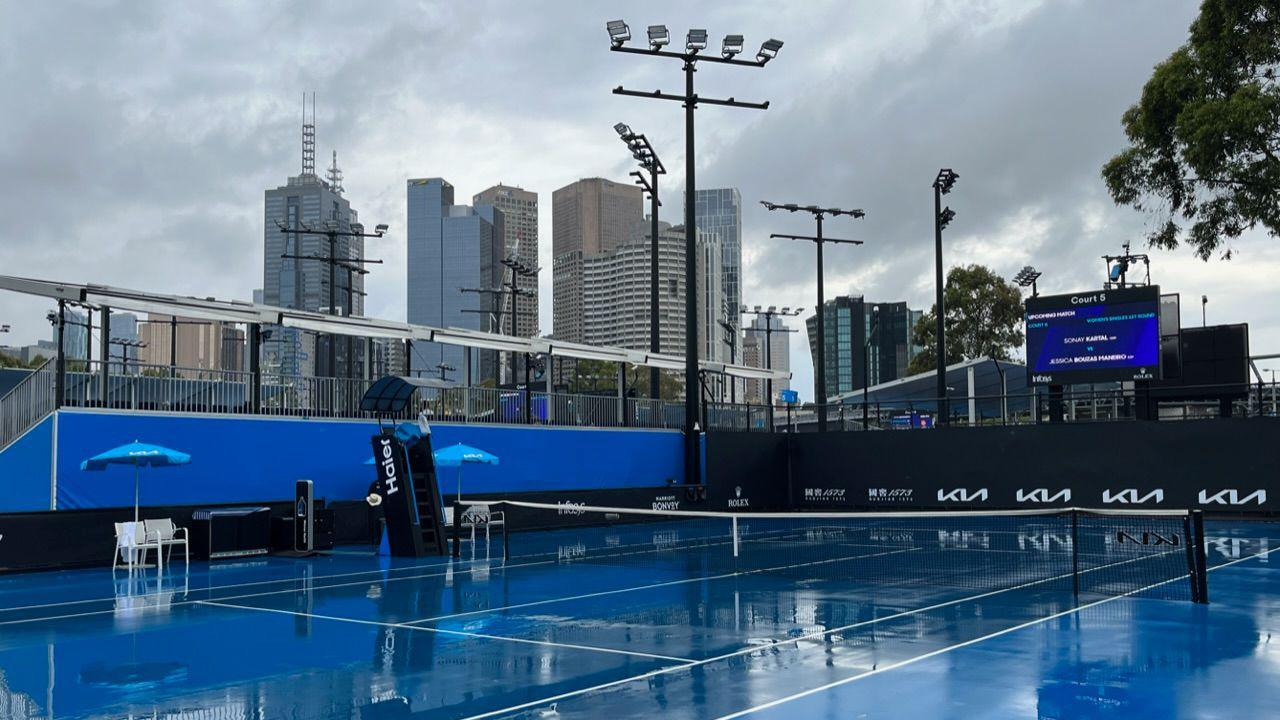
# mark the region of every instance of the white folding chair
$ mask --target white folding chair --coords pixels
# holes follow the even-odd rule
[[[174,545],[183,545],[187,572],[189,572],[189,546],[186,528],[179,528],[168,518],[143,521],[146,541],[155,543],[158,559],[161,554],[160,549],[164,547],[167,561]]]
[[[505,524],[504,513],[500,511],[492,511],[488,504],[468,506],[461,519],[462,526],[470,526],[470,541],[475,544],[477,526],[483,526],[487,545],[490,539],[490,527]]]
[[[123,556],[130,570],[134,568],[135,564],[145,564],[146,551],[152,548],[156,549],[158,562],[160,555],[160,546],[158,542],[148,542],[142,522],[125,522],[123,523],[114,523],[116,542],[113,558],[113,574],[117,567],[119,559]]]

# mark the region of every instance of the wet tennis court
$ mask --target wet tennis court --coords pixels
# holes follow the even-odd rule
[[[476,718],[943,717],[1231,717],[1280,715],[1275,683],[1280,677],[1280,649],[1269,640],[1280,627],[1279,526],[1262,523],[1206,523],[1209,605],[1191,602],[1195,585],[1179,573],[1187,548],[1091,544],[1054,518],[1018,517],[996,522],[909,518],[882,521],[745,517],[726,535],[722,519],[675,523],[662,519],[500,534],[461,543],[461,557],[405,561],[354,548],[308,559],[268,558],[193,564],[190,575],[79,570],[0,577],[0,718],[69,717],[293,718]]]

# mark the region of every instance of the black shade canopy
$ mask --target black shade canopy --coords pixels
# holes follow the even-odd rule
[[[392,414],[402,412],[407,406],[418,388],[436,388],[451,387],[455,385],[430,378],[417,378],[394,376],[386,376],[373,383],[362,397],[360,407],[362,411]]]

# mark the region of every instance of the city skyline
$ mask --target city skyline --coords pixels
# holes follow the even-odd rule
[[[669,83],[662,69],[622,62],[602,47],[600,13],[556,8],[543,14],[516,7],[492,28],[512,40],[503,50],[483,49],[449,13],[427,15],[421,27],[403,29],[394,10],[358,14],[371,31],[323,64],[297,50],[320,41],[318,26],[281,41],[263,61],[285,71],[243,74],[228,59],[190,59],[128,29],[131,13],[160,28],[175,19],[143,7],[103,19],[89,35],[59,9],[35,8],[20,24],[60,23],[70,32],[34,45],[15,25],[15,49],[32,61],[7,70],[15,86],[43,99],[6,119],[24,143],[0,150],[11,167],[53,169],[31,174],[2,202],[11,215],[35,218],[23,241],[2,244],[0,264],[14,272],[89,281],[247,299],[261,277],[262,191],[297,171],[298,92],[317,90],[318,157],[340,147],[347,172],[346,193],[365,218],[393,226],[372,256],[404,257],[403,180],[429,169],[471,189],[503,183],[537,190],[546,208],[550,190],[582,177],[624,178],[632,163],[610,128],[621,119],[644,129],[671,168],[683,163],[679,113],[611,98],[608,91],[624,71],[642,87]],[[753,205],[761,198],[847,203],[868,209],[855,234],[869,244],[828,258],[827,292],[898,298],[927,311],[932,295],[928,184],[939,164],[953,165],[965,178],[947,240],[947,264],[982,262],[1008,278],[1025,263],[1044,269],[1040,292],[1070,291],[1101,285],[1100,256],[1145,233],[1144,216],[1112,205],[1097,175],[1101,164],[1124,145],[1118,116],[1134,101],[1153,65],[1182,41],[1197,4],[1143,2],[1118,6],[1005,3],[932,14],[924,4],[904,3],[845,33],[826,30],[837,6],[816,6],[802,16],[782,18],[754,7],[689,9],[670,2],[646,10],[652,17],[680,26],[804,39],[804,50],[749,78],[708,71],[717,91],[770,98],[774,106],[758,117],[708,110],[700,122],[700,186],[741,188],[743,200],[743,303],[812,305],[814,281],[809,251],[768,242],[768,232],[807,231],[789,217],[767,217]],[[1251,322],[1253,343],[1266,352],[1280,346],[1280,304],[1267,301],[1266,279],[1280,269],[1280,249],[1257,231],[1236,243],[1237,261],[1202,263],[1187,250],[1153,251],[1153,275],[1166,291],[1209,296],[1209,322]],[[437,45],[439,51],[474,55],[502,97],[457,77],[428,82],[401,57]],[[393,262],[370,275],[368,315],[403,320],[405,269]],[[264,9],[204,10],[202,42],[237,48],[236,28],[262,25]],[[43,306],[27,299],[2,298],[0,321],[13,327],[7,342],[24,345],[44,336]],[[113,99],[95,89],[123,63],[180,82],[147,84]],[[540,327],[550,329],[550,212],[541,213]],[[812,388],[807,343],[792,343],[793,387]],[[1075,38],[1054,31],[1075,27],[1099,49],[1075,63],[1060,62]],[[679,172],[663,181],[663,215],[680,211],[682,182]],[[321,5],[322,26],[353,24],[353,10]],[[547,50],[540,41],[551,29],[583,40]],[[394,39],[392,54],[367,52],[373,37]],[[1002,82],[971,88],[964,77],[1002,77]],[[894,90],[944,59],[906,94]],[[49,79],[79,75],[91,81],[71,88]],[[375,78],[362,99],[350,77]],[[101,176],[76,180],[77,166],[94,166]],[[987,128],[1016,117],[997,138]],[[1024,58],[1015,68],[1000,61],[1012,53]],[[69,190],[78,202],[49,204]],[[834,73],[844,78],[836,90],[825,79]],[[964,113],[949,112],[964,94]]]

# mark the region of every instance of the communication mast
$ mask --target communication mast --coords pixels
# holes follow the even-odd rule
[[[1104,283],[1104,289],[1124,288],[1130,286],[1146,286],[1151,284],[1150,277],[1150,265],[1149,256],[1145,254],[1131,254],[1130,249],[1130,241],[1125,241],[1123,245],[1123,255],[1103,255],[1107,268],[1107,279]],[[1128,272],[1138,261],[1144,265],[1144,278],[1140,281],[1128,282]]]
[[[303,115],[302,136],[303,140],[302,157],[302,177],[315,177],[315,95],[313,91],[311,101],[311,115],[308,121],[307,110],[306,93],[303,94]]]

